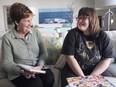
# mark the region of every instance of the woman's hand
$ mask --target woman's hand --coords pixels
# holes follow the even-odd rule
[[[90,75],[100,75],[108,68],[110,64],[111,58],[104,58],[104,60],[101,60],[98,64]]]
[[[78,76],[85,76],[78,62],[74,57],[74,55],[66,55],[65,58],[66,56],[66,60],[68,64],[74,73]]]
[[[35,78],[35,74],[39,74],[37,73],[31,72],[24,69],[21,69],[21,72],[25,77],[29,79],[30,78]],[[42,66],[36,66],[32,68],[36,70],[40,70],[44,67]]]
[[[35,78],[35,73],[28,71],[24,69],[21,69],[21,73],[28,79],[31,78]]]
[[[44,67],[42,66],[37,66],[33,67],[33,69],[40,70]]]

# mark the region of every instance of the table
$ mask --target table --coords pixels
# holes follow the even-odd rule
[[[116,77],[105,77],[106,79],[114,85],[116,86]]]
[[[116,77],[104,77],[115,86],[116,86]],[[70,87],[68,84],[66,87]]]

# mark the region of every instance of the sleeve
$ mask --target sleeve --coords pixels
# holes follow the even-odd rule
[[[45,60],[46,60],[48,56],[47,49],[46,50],[45,46],[42,35],[41,34],[38,29],[37,33],[38,31],[38,36],[37,36],[39,48],[40,48],[39,56],[39,60],[37,64],[37,65],[41,65],[44,66],[45,64]]]
[[[7,73],[11,74],[16,75],[20,74],[20,69],[17,65],[13,60],[12,46],[10,43],[10,39],[9,38],[4,36],[2,39],[2,64],[3,68]]]
[[[61,53],[65,55],[74,55],[75,53],[75,48],[76,38],[75,31],[71,30],[70,30],[66,36],[64,40],[64,42],[62,48]]]
[[[110,38],[107,34],[108,33],[102,32],[101,36],[102,34],[101,38],[102,37],[101,43],[102,41],[102,47],[103,45],[102,50],[102,57],[105,58],[112,58],[116,57],[113,47],[113,46],[112,42]]]

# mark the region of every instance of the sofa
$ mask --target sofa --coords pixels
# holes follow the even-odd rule
[[[61,82],[60,77],[60,73],[61,75],[60,71],[62,67],[65,63],[65,59],[63,58],[64,56],[60,54],[61,48],[65,37],[67,33],[68,32],[57,33],[53,32],[51,33],[46,32],[42,33],[42,35],[44,39],[43,39],[45,43],[46,49],[47,47],[48,55],[48,59],[46,60],[46,64],[49,68],[50,67],[54,74],[55,78],[54,86],[52,87],[61,87],[60,84],[61,83],[60,80]],[[2,69],[1,64],[1,56],[0,58],[0,87],[15,87],[7,78],[6,72]],[[116,77],[116,59],[113,59],[108,69],[108,71],[113,75],[111,76]],[[116,49],[116,31],[106,31],[106,32],[110,37],[112,41],[114,48],[115,51]],[[1,49],[0,52],[1,54]],[[0,41],[1,43],[1,39]]]

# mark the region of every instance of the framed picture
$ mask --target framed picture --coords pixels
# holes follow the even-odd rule
[[[8,31],[8,30],[13,28],[13,23],[11,18],[10,17],[10,13],[9,15],[10,11],[10,6],[8,5],[4,6],[3,7],[4,14],[5,26],[5,30]]]
[[[56,25],[62,25],[62,27],[70,27],[73,21],[73,17],[72,19],[73,15],[73,14],[71,10],[67,8],[48,8],[46,9],[39,9],[39,14],[38,12],[39,18],[38,16],[39,20],[39,24],[41,25],[42,24],[53,24],[53,26]]]

